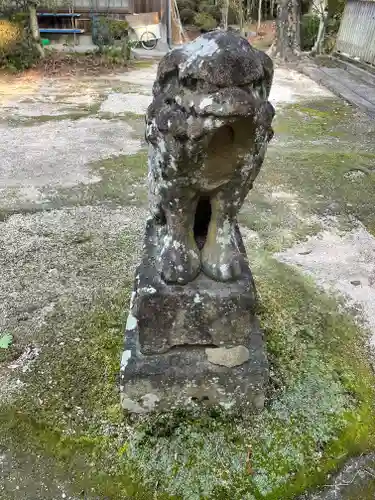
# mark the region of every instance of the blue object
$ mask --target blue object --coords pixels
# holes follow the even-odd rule
[[[44,17],[80,17],[81,15],[82,14],[74,13],[37,13],[37,16]]]
[[[61,28],[63,29],[45,28],[40,28],[39,31],[41,33],[50,33],[69,34],[83,34],[84,32],[84,30],[80,29],[69,29]]]

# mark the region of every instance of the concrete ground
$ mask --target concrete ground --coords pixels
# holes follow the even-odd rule
[[[348,60],[336,57],[319,57],[317,58],[304,61],[299,68],[304,74],[310,77],[317,82],[324,85],[337,95],[348,102],[353,104],[373,118],[375,118],[375,74],[369,71],[364,70]]]
[[[149,102],[157,65],[150,65],[119,74],[90,78],[17,78],[10,87],[8,82],[0,83],[0,335],[11,334],[13,346],[0,352],[0,405],[18,406],[28,388],[28,373],[37,365],[40,379],[50,392],[33,388],[37,404],[47,409],[61,378],[69,379],[69,364],[60,375],[48,370],[48,357],[39,368],[38,359],[53,346],[55,357],[66,357],[65,347],[76,349],[84,364],[86,340],[79,327],[73,332],[66,326],[85,319],[87,311],[99,301],[113,304],[118,293],[129,288],[140,253],[144,223],[147,216],[146,189],[146,161],[143,114]],[[356,197],[374,175],[374,123],[346,107],[326,90],[308,78],[288,69],[277,68],[271,98],[277,112],[276,133],[264,170],[240,217],[249,250],[262,249],[309,275],[332,294],[340,294],[360,311],[360,322],[368,325],[375,339],[375,226],[366,201],[367,194]],[[5,500],[77,498],[71,478],[55,472],[48,457],[41,459],[0,444],[0,498]],[[340,170],[337,187],[328,193],[325,181],[316,193],[318,174],[308,177],[315,164],[323,165],[322,179],[333,166],[332,147]],[[69,409],[69,393],[79,381],[72,382],[66,396],[67,411],[80,412],[79,408]],[[336,114],[337,133],[330,135],[328,131]],[[342,118],[348,109],[355,119],[352,124]],[[353,155],[340,156],[343,150],[354,151]],[[302,129],[300,124],[309,125],[310,135]]]

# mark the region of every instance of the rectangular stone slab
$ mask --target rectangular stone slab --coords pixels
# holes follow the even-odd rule
[[[201,273],[196,280],[186,285],[168,285],[162,281],[155,267],[155,246],[158,229],[151,220],[147,222],[143,259],[137,271],[125,336],[125,346],[121,362],[121,399],[123,407],[130,412],[143,413],[154,409],[165,410],[200,402],[206,405],[220,405],[231,409],[256,410],[263,407],[268,375],[268,368],[263,335],[255,316],[256,296],[251,271],[247,265],[243,271],[241,280],[233,283],[218,283]],[[235,236],[240,250],[246,254],[238,227]]]
[[[245,345],[230,347],[181,346],[163,354],[143,355],[139,349],[139,327],[126,331],[125,347],[121,362],[121,403],[124,409],[132,413],[144,413],[154,410],[165,411],[180,407],[188,407],[197,402],[209,406],[221,406],[228,410],[252,412],[262,409],[264,405],[266,387],[268,380],[268,366],[264,346],[263,332],[254,321],[252,331]]]
[[[242,279],[232,283],[219,283],[209,278],[202,273],[192,282],[186,285],[169,285],[162,280],[155,267],[157,233],[159,229],[152,220],[147,222],[142,262],[137,271],[131,307],[131,312],[138,322],[140,348],[143,354],[163,353],[174,347],[185,345],[204,345],[219,346],[225,343],[236,345],[246,343],[254,320],[256,297],[254,282],[248,265],[242,270]],[[235,238],[239,249],[246,255],[240,232],[237,227]]]

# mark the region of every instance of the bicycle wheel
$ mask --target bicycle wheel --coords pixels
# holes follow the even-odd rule
[[[149,50],[150,50],[154,49],[157,45],[158,41],[155,34],[151,32],[147,31],[142,34],[142,35],[140,39],[141,45],[144,49]]]

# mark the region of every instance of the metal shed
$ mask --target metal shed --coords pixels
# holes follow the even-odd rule
[[[336,51],[352,59],[375,66],[375,0],[349,0],[346,5],[338,34],[336,45]]]

